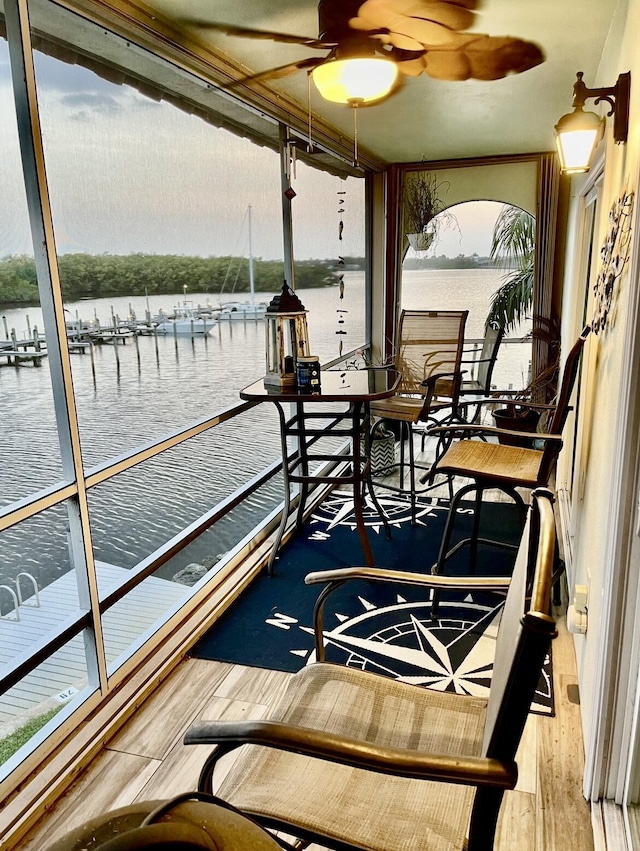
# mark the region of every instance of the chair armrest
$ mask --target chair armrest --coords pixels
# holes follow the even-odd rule
[[[473,405],[497,405],[501,404],[508,405],[515,405],[520,408],[524,408],[543,411],[548,410],[555,410],[556,405],[547,403],[534,403],[529,401],[516,399],[512,397],[504,397],[499,395],[474,399]],[[500,394],[511,392],[507,390],[495,391]],[[521,391],[512,391],[516,394]]]
[[[423,402],[423,406],[418,416],[418,421],[428,421],[428,417],[436,390],[437,382],[442,379],[450,379],[454,387],[452,394],[452,399],[456,398],[459,392],[459,388],[462,380],[462,376],[466,371],[456,370],[447,372],[435,373],[421,382],[421,386],[425,387],[425,393]]]
[[[459,435],[463,437],[466,435],[476,436],[485,435],[507,435],[513,437],[521,437],[530,440],[539,440],[551,443],[558,442],[562,443],[562,436],[558,434],[551,434],[545,433],[517,431],[489,426],[468,424],[453,424],[447,425],[430,427],[427,432],[429,435],[449,433],[453,436]]]
[[[395,364],[392,362],[387,364],[372,364],[367,366],[367,370],[385,370],[396,369]],[[332,370],[333,371],[344,371],[339,369]]]
[[[427,387],[431,387],[436,385],[437,381],[443,378],[452,378],[461,377],[467,370],[458,371],[454,371],[438,373],[434,373],[426,379],[421,382],[421,386]]]
[[[496,395],[477,400],[474,404],[498,404],[515,405],[520,408],[524,408],[544,411],[545,410],[555,410],[556,405],[548,403],[535,403],[530,401],[515,399],[512,397],[503,397]],[[510,391],[499,391],[499,393],[507,393]],[[520,391],[514,391],[515,394]]]
[[[347,567],[329,570],[313,572],[306,575],[303,582],[308,585],[337,582],[343,583],[350,580],[365,580],[375,582],[394,582],[402,584],[431,588],[461,590],[507,590],[510,583],[510,577],[491,577],[469,576],[461,577],[425,574],[365,567]]]
[[[324,631],[323,621],[325,605],[328,597],[350,580],[363,580],[375,582],[391,582],[434,589],[446,589],[470,591],[477,590],[504,591],[509,587],[510,577],[481,577],[475,576],[457,577],[414,573],[365,567],[346,567],[344,568],[314,572],[306,575],[304,580],[307,585],[324,583],[325,587],[321,591],[315,603],[313,614],[314,640],[316,659],[321,662],[325,660]]]
[[[489,357],[487,358],[476,358],[462,359],[459,363],[466,363],[477,364],[487,362],[489,362],[493,359]],[[465,354],[465,352],[462,353]]]
[[[478,757],[435,754],[384,746],[336,735],[325,731],[268,721],[225,722],[221,721],[201,721],[191,725],[184,738],[184,744],[218,744],[223,746],[225,752],[245,744],[261,745],[391,775],[461,784],[479,785],[502,789],[513,789],[517,781],[517,765],[513,762]]]

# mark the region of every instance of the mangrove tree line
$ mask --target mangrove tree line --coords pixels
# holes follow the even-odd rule
[[[191,293],[245,293],[250,290],[248,258],[136,254],[127,255],[70,253],[59,256],[58,261],[64,300],[72,302],[82,298],[102,298],[107,297],[182,293],[185,287]],[[39,299],[34,259],[28,256],[13,255],[0,259],[0,306],[19,306],[39,303]],[[326,287],[337,285],[339,281],[336,260],[307,260],[295,262],[296,288]],[[278,292],[282,285],[284,271],[282,261],[254,259],[254,279],[256,292]],[[362,268],[362,261],[346,258],[348,268]]]

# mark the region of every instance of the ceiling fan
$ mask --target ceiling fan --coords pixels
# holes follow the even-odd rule
[[[493,80],[528,70],[544,61],[544,55],[536,44],[512,37],[492,36],[465,31],[474,24],[478,0],[336,0],[320,0],[318,5],[319,35],[315,38],[200,20],[186,20],[186,24],[235,36],[301,45],[308,48],[329,51],[327,55],[306,58],[235,80],[227,88],[252,81],[277,79],[300,70],[307,70],[322,96],[331,101],[357,106],[379,103],[400,88],[402,76],[418,76],[423,73],[440,80]]]

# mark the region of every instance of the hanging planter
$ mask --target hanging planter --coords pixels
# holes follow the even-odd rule
[[[411,247],[414,251],[427,251],[431,246],[433,242],[435,234],[432,232],[421,232],[419,233],[414,233],[406,234],[408,240]]]
[[[426,251],[436,243],[439,233],[444,228],[459,227],[455,216],[446,210],[447,205],[439,195],[448,191],[449,185],[447,181],[439,181],[435,175],[428,172],[415,172],[407,175],[403,189],[403,212],[404,230],[410,246],[416,252]]]

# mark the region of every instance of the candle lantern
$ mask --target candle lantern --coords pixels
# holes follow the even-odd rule
[[[266,369],[265,384],[282,387],[296,384],[296,371],[298,357],[309,356],[308,331],[306,317],[307,312],[300,300],[284,280],[281,293],[275,296],[267,307],[265,315],[266,347]]]

